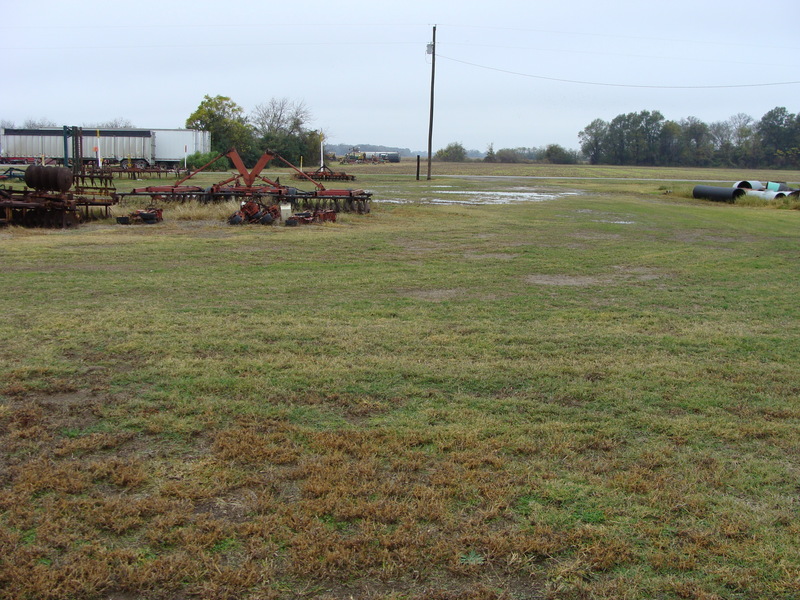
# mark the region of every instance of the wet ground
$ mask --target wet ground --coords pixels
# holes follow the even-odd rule
[[[521,188],[502,191],[487,191],[438,189],[434,192],[414,199],[408,199],[400,198],[396,192],[388,191],[377,194],[373,198],[373,202],[384,203],[417,203],[447,205],[457,204],[464,205],[495,205],[525,202],[539,202],[555,200],[567,197],[582,195],[583,192],[573,190],[563,191],[540,189]],[[437,186],[441,188],[450,188],[450,186]]]

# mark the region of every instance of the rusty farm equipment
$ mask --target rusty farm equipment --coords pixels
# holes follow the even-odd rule
[[[146,196],[154,201],[175,202],[195,201],[203,203],[239,200],[242,206],[251,201],[264,206],[290,205],[292,211],[311,211],[332,210],[336,212],[346,212],[369,213],[371,193],[360,189],[328,189],[321,183],[313,179],[276,153],[265,151],[251,171],[247,169],[237,151],[232,149],[217,157],[172,185],[136,188],[122,196]],[[305,191],[274,181],[260,174],[272,159],[277,159],[315,186],[313,191]],[[238,173],[206,188],[187,184],[190,179],[223,157],[229,158]]]
[[[70,168],[33,165],[26,169],[24,176],[26,188],[22,190],[10,188],[0,190],[0,223],[30,227],[57,227],[64,228],[77,225],[82,221],[92,217],[92,208],[100,208],[107,218],[110,206],[119,200],[109,179],[85,176],[80,173],[74,174]]]
[[[121,216],[116,218],[117,223],[125,225],[132,224],[153,224],[161,222],[163,219],[163,209],[153,207],[149,207],[144,209],[138,209],[125,216]]]
[[[282,218],[280,207],[274,204],[268,205],[260,201],[251,199],[243,203],[239,210],[229,217],[228,223],[233,225],[249,223],[255,223],[265,225],[270,225]]]
[[[301,173],[295,173],[293,176],[294,179],[312,179],[316,181],[352,181],[356,179],[355,175],[350,175],[343,171],[334,171],[324,164],[322,166],[314,171],[304,171]]]
[[[286,220],[285,224],[288,226],[293,226],[301,224],[306,224],[330,222],[336,222],[336,212],[332,210],[328,209],[327,210],[305,211],[294,214]]]
[[[24,180],[25,170],[20,168],[12,167],[8,167],[2,172],[0,172],[0,180]]]
[[[322,209],[310,211],[304,211],[292,214],[291,208],[287,203],[280,206],[274,204],[270,205],[257,200],[249,200],[242,204],[241,208],[228,218],[228,223],[232,225],[251,224],[271,225],[281,220],[287,226],[293,226],[304,224],[335,222],[338,214],[332,209]]]

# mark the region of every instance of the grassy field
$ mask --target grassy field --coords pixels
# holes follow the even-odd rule
[[[369,215],[342,215],[336,223],[294,228],[226,225],[224,219],[235,207],[166,207],[161,225],[126,226],[100,220],[68,231],[0,229],[0,478],[0,598],[110,600],[327,598],[445,600],[542,599],[791,599],[800,597],[800,276],[800,211],[692,201],[693,181],[800,180],[800,173],[586,167],[435,165],[433,181],[415,181],[412,164],[346,167],[377,199]],[[501,204],[430,204],[536,193],[554,194],[550,200]]]

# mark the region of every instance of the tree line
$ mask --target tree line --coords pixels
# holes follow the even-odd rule
[[[765,113],[758,122],[747,114],[739,113],[724,121],[706,123],[692,116],[678,121],[668,120],[658,111],[643,111],[620,114],[609,122],[596,118],[579,133],[580,146],[585,159],[591,164],[663,166],[731,167],[752,168],[800,168],[800,114],[792,114],[784,107],[777,107]]]
[[[558,144],[552,144],[542,147],[529,147],[503,148],[495,151],[491,143],[485,153],[478,159],[490,163],[527,163],[576,164],[581,160],[580,153],[575,150],[567,149]],[[459,142],[454,142],[435,152],[433,159],[444,162],[463,162],[471,159],[471,155],[478,151],[469,151]]]
[[[678,121],[668,120],[658,111],[641,111],[618,115],[610,121],[595,119],[579,132],[580,152],[552,144],[538,148],[503,148],[495,151],[491,143],[482,158],[484,162],[515,163],[534,162],[560,164],[574,164],[585,160],[591,164],[763,168],[800,168],[800,113],[792,114],[784,107],[775,107],[757,120],[744,113],[737,114],[724,121],[706,123],[693,116]],[[322,132],[306,127],[312,115],[304,102],[293,102],[285,98],[273,98],[255,107],[249,115],[229,97],[206,95],[197,108],[186,120],[186,128],[211,131],[212,154],[218,156],[234,146],[247,164],[254,164],[266,148],[274,151],[293,163],[315,164],[319,162]],[[434,159],[451,162],[467,161],[471,154],[457,141],[436,152]],[[89,125],[99,127],[133,127],[129,121],[119,118],[108,122]],[[48,120],[27,120],[23,127],[56,126]],[[201,164],[209,157],[197,156],[194,161]],[[0,121],[3,127],[14,127],[10,122]]]

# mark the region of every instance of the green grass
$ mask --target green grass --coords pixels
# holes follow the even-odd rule
[[[496,174],[494,166],[418,182],[400,167],[359,167],[357,185],[373,190],[377,200],[370,215],[342,215],[336,224],[295,228],[225,225],[224,215],[167,206],[159,226],[122,226],[98,221],[70,231],[1,229],[0,438],[3,454],[0,506],[0,597],[7,598],[495,598],[790,599],[800,595],[797,489],[800,364],[797,249],[799,212],[703,202],[690,199],[691,179],[737,179],[731,172],[659,171],[646,182],[642,170],[581,167],[572,173],[623,177],[624,181],[568,179],[570,170],[547,170],[548,181],[524,179],[525,169]],[[582,190],[554,201],[491,206],[434,206],[418,202],[446,190],[505,191],[521,189]],[[687,181],[688,195],[659,180],[670,177]],[[746,176],[797,180],[796,171]],[[465,177],[482,172],[506,176],[487,180]]]

